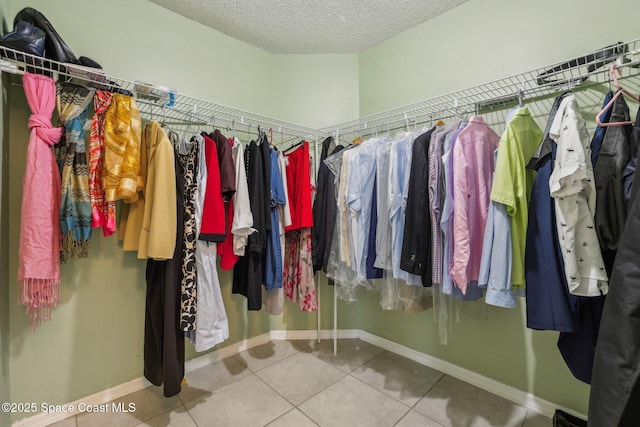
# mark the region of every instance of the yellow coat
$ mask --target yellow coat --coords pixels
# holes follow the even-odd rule
[[[173,258],[175,248],[177,223],[176,208],[176,185],[174,157],[174,148],[164,131],[157,122],[150,122],[145,127],[142,137],[141,161],[143,158],[146,164],[141,164],[141,176],[144,181],[144,187],[136,202],[125,205],[122,215],[120,227],[124,250],[137,250],[139,259],[151,258],[157,260],[164,260]]]

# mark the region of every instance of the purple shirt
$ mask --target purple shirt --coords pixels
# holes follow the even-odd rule
[[[467,127],[459,134],[453,149],[453,167],[455,171],[453,179],[454,204],[453,225],[453,258],[451,268],[451,277],[456,286],[466,293],[468,283],[478,281],[482,251],[484,232],[486,224],[491,192],[492,175],[495,168],[493,153],[498,147],[500,136],[492,130],[480,116],[472,116]]]

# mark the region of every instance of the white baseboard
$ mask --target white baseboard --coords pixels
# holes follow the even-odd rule
[[[519,405],[546,416],[551,417],[557,408],[586,419],[585,415],[559,406],[551,402],[446,361],[433,357],[397,343],[362,330],[337,330],[336,339],[359,339],[415,361],[502,397]],[[317,330],[274,330],[269,332],[247,339],[185,362],[185,371],[190,372],[246,350],[273,340],[314,340],[318,338]],[[145,378],[141,377],[77,400],[70,403],[76,407],[80,403],[85,403],[91,405],[100,405],[143,389],[151,385]],[[13,423],[13,427],[44,427],[74,415],[76,413],[42,413]],[[333,330],[320,330],[320,339],[326,340],[333,339]]]
[[[518,389],[449,362],[431,356],[362,330],[359,330],[358,338],[389,351],[408,358],[421,364],[432,368],[482,389],[490,392],[547,417],[552,417],[556,409],[561,409],[582,418],[587,419],[586,415],[577,413],[569,409],[560,407],[553,403],[535,395]]]
[[[100,405],[108,402],[112,400],[120,398],[129,394],[143,389],[151,385],[145,378],[141,377],[91,395],[77,400],[70,403],[76,409],[80,403],[87,404],[87,406]],[[65,412],[53,412],[51,413],[43,412],[37,415],[17,421],[12,425],[15,427],[45,427],[53,423],[63,420],[78,414],[74,412],[69,413]]]

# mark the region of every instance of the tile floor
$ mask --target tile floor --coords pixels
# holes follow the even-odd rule
[[[551,420],[485,391],[410,360],[357,339],[338,341],[338,355],[333,355],[332,341],[272,341],[187,374],[187,384],[178,397],[163,398],[161,388],[151,387],[131,394],[116,401],[137,404],[134,413],[83,414],[52,425],[59,427],[127,427],[131,426],[174,427],[248,427],[252,426],[285,427],[329,426],[468,427],[494,426],[535,427],[551,426]]]

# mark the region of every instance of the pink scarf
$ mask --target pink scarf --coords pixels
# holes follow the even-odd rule
[[[30,319],[32,333],[45,320],[50,320],[52,307],[58,306],[59,298],[60,268],[59,262],[61,234],[59,216],[61,196],[61,178],[52,147],[61,140],[62,128],[52,128],[51,119],[56,99],[56,82],[48,76],[25,73],[23,77],[23,84],[27,101],[32,112],[28,125],[31,131],[27,152],[25,173],[23,179],[23,195],[21,215],[18,280],[22,287],[22,302]]]

